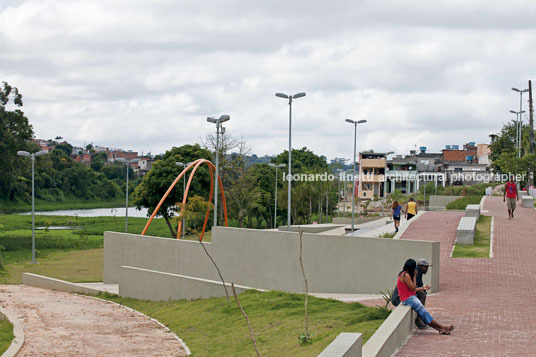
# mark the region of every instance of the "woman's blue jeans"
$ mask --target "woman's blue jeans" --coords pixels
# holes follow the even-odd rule
[[[420,316],[422,320],[425,324],[429,325],[430,323],[433,319],[431,315],[422,304],[420,300],[414,295],[410,297],[401,303],[405,305],[406,306],[411,306],[416,313]]]

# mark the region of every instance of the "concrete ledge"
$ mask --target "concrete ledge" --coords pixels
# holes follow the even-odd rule
[[[362,352],[362,356],[366,357],[379,356],[392,356],[396,351],[407,339],[412,334],[414,327],[414,321],[416,317],[416,314],[411,307],[400,304],[389,316],[363,347]]]
[[[531,196],[523,196],[522,199],[522,206],[526,208],[534,208],[534,198]]]
[[[77,285],[77,284],[64,281],[56,279],[35,274],[27,273],[22,273],[22,284],[59,291],[67,292],[72,293],[78,293],[92,295],[97,295],[102,292],[98,290]]]
[[[24,344],[24,331],[22,325],[17,317],[11,312],[1,307],[0,308],[0,320],[9,320],[13,326],[13,332],[14,338],[11,343],[9,347],[2,355],[2,357],[12,357],[16,355]]]
[[[317,357],[362,357],[362,333],[347,333],[343,332],[338,335],[333,342],[324,349]]]
[[[462,196],[452,196],[436,195],[433,195],[429,196],[429,207],[445,209],[446,205],[451,202],[461,197]]]
[[[319,233],[331,230],[342,227],[344,226],[341,224],[338,225],[334,224],[312,224],[310,225],[294,225],[290,227],[290,231],[293,232],[298,232],[302,231],[305,233]],[[286,232],[287,230],[287,226],[279,226],[278,229],[279,231]]]
[[[225,296],[225,292],[221,281],[217,281],[152,270],[128,266],[120,266],[119,289],[119,296],[154,301],[165,301],[185,299],[188,300]],[[253,288],[235,284],[235,289],[240,293]],[[226,283],[229,294],[232,295],[231,284]]]

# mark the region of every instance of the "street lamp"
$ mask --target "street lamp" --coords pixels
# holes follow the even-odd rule
[[[521,114],[525,113],[525,111],[520,111],[518,112],[510,109],[510,113],[516,114],[516,138],[515,140],[518,151],[518,157],[520,157],[520,151],[521,143],[520,145],[521,139],[521,125],[522,119]]]
[[[356,144],[357,130],[357,126],[358,124],[362,124],[367,122],[367,120],[362,120],[356,121],[349,119],[345,119],[345,121],[354,125],[354,154],[353,159],[354,157],[353,170],[353,175],[352,196],[352,228],[351,230],[353,234],[354,230],[354,217],[355,205],[354,200],[355,202],[355,196],[356,174]]]
[[[344,171],[341,169],[337,169],[336,171],[338,174],[338,181],[337,202],[337,216],[340,217],[340,210],[341,192],[340,188],[341,184],[341,173]]]
[[[521,132],[522,126],[521,124],[522,120],[521,113],[525,113],[522,109],[522,97],[523,93],[525,93],[529,91],[529,89],[525,89],[521,90],[517,88],[512,88],[512,90],[519,93],[520,95],[520,104],[519,115],[518,128],[519,126],[517,138],[518,142],[518,157],[522,156],[521,155],[521,136],[522,138]]]
[[[185,223],[185,219],[183,215],[182,220],[182,236],[184,239],[185,235],[186,229]],[[187,163],[177,162],[175,164],[184,168],[189,166],[192,162]],[[186,186],[186,173],[183,177],[183,195],[184,197]]]
[[[137,159],[128,160],[124,158],[116,158],[116,161],[122,162],[126,164],[126,204],[125,209],[126,207],[125,220],[125,233],[128,233],[128,202],[129,194],[128,190],[129,182],[129,172],[130,164],[133,163],[140,161]]]
[[[285,164],[281,164],[277,165],[272,163],[268,163],[268,166],[273,167],[276,169],[275,176],[275,200],[274,219],[274,228],[277,228],[277,183],[278,173],[277,175],[278,168],[281,168],[286,166]]]
[[[386,185],[387,181],[386,179],[387,163],[387,156],[394,153],[395,152],[391,151],[385,154],[385,158],[384,177],[383,194],[382,213],[382,218],[384,215],[385,204],[386,196]]]
[[[32,169],[32,264],[36,264],[35,257],[35,216],[34,218],[35,212],[35,194],[34,196],[35,186],[34,174],[35,168],[35,157],[44,155],[49,153],[45,150],[42,150],[36,153],[30,153],[26,151],[18,151],[16,154],[20,156],[31,157]]]
[[[286,99],[288,99],[289,103],[289,139],[288,162],[288,181],[287,179],[288,185],[288,192],[287,225],[287,230],[290,231],[291,219],[291,151],[292,147],[291,142],[291,135],[292,103],[293,99],[297,99],[306,96],[306,92],[301,92],[290,96],[286,94],[282,93],[275,93],[275,96]]]
[[[219,140],[220,130],[224,128],[222,128],[222,123],[230,120],[230,115],[221,115],[218,119],[211,117],[207,117],[207,122],[216,124],[216,135],[217,133],[216,140],[216,176],[214,182],[214,186],[215,186],[214,190],[215,194],[214,199],[214,221],[213,226],[217,226],[218,202],[218,188],[219,166]]]

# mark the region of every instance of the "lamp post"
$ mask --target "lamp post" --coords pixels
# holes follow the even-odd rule
[[[285,164],[281,164],[277,165],[272,163],[268,163],[268,166],[273,167],[274,167],[276,171],[275,172],[275,199],[274,218],[274,228],[277,228],[277,181],[278,175],[277,173],[279,168],[285,167]]]
[[[521,114],[525,113],[525,111],[519,111],[510,110],[510,113],[516,114],[516,139],[515,139],[518,152],[518,159],[521,155],[520,156],[520,151],[521,131]]]
[[[184,239],[185,235],[186,228],[185,223],[185,219],[186,218],[182,217],[182,236]],[[180,162],[176,162],[175,164],[184,168],[190,165],[193,162],[184,163]],[[183,195],[184,197],[186,186],[186,175],[184,175],[183,178]]]
[[[337,199],[338,197],[337,206],[337,216],[340,217],[340,210],[341,192],[341,188],[340,190],[341,182],[341,173],[344,170],[340,169],[335,170],[337,171],[339,177],[338,178],[338,184]]]
[[[521,155],[521,136],[522,138],[521,131],[522,127],[521,123],[522,123],[521,113],[525,113],[522,109],[522,97],[523,93],[525,93],[529,91],[529,89],[525,89],[521,90],[517,88],[512,88],[512,90],[519,93],[520,95],[520,103],[519,116],[518,127],[519,125],[518,134],[518,139],[517,137],[518,143],[518,157],[522,156]]]
[[[230,115],[221,115],[218,119],[211,117],[207,117],[207,122],[216,124],[216,135],[217,133],[216,140],[216,176],[214,182],[214,186],[215,186],[214,190],[215,194],[214,199],[214,221],[213,226],[217,226],[218,202],[218,188],[219,166],[219,138],[220,132],[223,128],[222,127],[222,123],[230,120]]]
[[[35,181],[34,177],[35,167],[35,157],[44,155],[49,153],[45,150],[42,150],[36,153],[30,153],[26,151],[18,151],[16,154],[20,156],[31,157],[32,169],[32,264],[36,264],[35,257],[35,197],[34,193],[35,189]]]
[[[129,172],[130,164],[133,163],[140,161],[137,159],[128,160],[124,158],[117,158],[116,161],[122,162],[126,164],[126,204],[125,209],[126,207],[125,218],[125,233],[128,233],[128,202],[129,194],[128,190],[129,184]]]
[[[387,162],[387,156],[394,153],[395,152],[391,151],[385,154],[385,158],[384,177],[383,193],[382,212],[382,218],[384,215],[385,204],[386,198],[386,185],[387,179],[386,181]]]
[[[356,146],[357,130],[357,126],[358,124],[362,124],[367,122],[367,120],[362,120],[356,121],[349,119],[345,119],[345,121],[354,125],[354,152],[353,159],[354,157],[353,170],[353,175],[352,196],[352,228],[351,230],[353,234],[354,230],[354,225],[355,197],[356,174]]]
[[[287,179],[288,185],[288,201],[287,206],[288,204],[287,213],[287,231],[290,231],[291,221],[291,153],[292,147],[291,143],[292,113],[292,103],[293,99],[297,99],[306,96],[306,92],[301,92],[293,95],[289,95],[282,93],[275,93],[275,96],[286,99],[288,99],[289,107],[289,139],[288,162],[288,181]]]

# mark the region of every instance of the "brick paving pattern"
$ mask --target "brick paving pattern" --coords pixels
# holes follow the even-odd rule
[[[434,329],[417,330],[399,350],[396,356],[536,356],[536,209],[522,207],[519,200],[514,219],[509,220],[505,204],[500,197],[488,196],[485,201],[483,209],[490,212],[484,214],[494,216],[494,258],[449,258],[455,238],[456,227],[464,212],[428,212],[410,226],[401,239],[430,240],[441,242],[440,282],[440,293],[428,297],[427,306],[433,317],[442,324],[455,324],[456,330],[449,336],[441,336]]]

